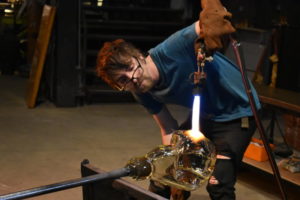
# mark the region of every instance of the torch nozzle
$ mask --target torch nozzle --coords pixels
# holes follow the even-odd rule
[[[206,77],[204,72],[202,72],[196,71],[198,72],[194,72],[194,83],[193,94],[196,95],[200,95],[202,91],[203,87],[204,86],[206,81]]]
[[[206,79],[206,74],[204,71],[204,67],[206,63],[206,61],[210,62],[214,59],[210,56],[207,56],[207,52],[206,52],[204,44],[203,44],[198,48],[197,55],[197,64],[198,68],[196,72],[194,72],[193,77],[193,81],[194,85],[193,94],[196,95],[200,95],[202,91],[202,89],[205,83]]]

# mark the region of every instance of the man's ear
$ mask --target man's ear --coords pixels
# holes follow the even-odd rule
[[[145,54],[142,52],[140,52],[137,58],[141,59],[141,60],[145,59],[146,56],[147,58],[147,54]]]

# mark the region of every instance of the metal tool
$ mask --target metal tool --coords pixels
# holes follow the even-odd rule
[[[130,173],[130,169],[125,167],[120,169],[119,169],[109,172],[101,174],[98,174],[82,178],[75,179],[57,183],[52,184],[34,188],[17,192],[0,196],[0,200],[12,200],[23,199],[40,195],[72,188],[87,184],[87,183],[91,183],[96,181],[109,179],[118,178],[125,176],[128,176]]]
[[[287,195],[284,188],[282,179],[277,165],[271,149],[264,129],[260,118],[258,114],[257,108],[254,99],[252,91],[246,73],[240,54],[240,48],[239,50],[240,45],[231,35],[230,37],[231,45],[232,45],[236,59],[238,67],[239,67],[242,77],[243,82],[249,101],[251,108],[256,124],[257,128],[259,132],[265,148],[275,177],[277,183],[280,190],[282,199],[285,200],[287,199]]]

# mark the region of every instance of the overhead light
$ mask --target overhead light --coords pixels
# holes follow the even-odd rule
[[[97,5],[99,7],[101,7],[103,4],[103,0],[98,0]]]
[[[4,9],[4,13],[9,14],[13,13],[14,11],[11,9]]]

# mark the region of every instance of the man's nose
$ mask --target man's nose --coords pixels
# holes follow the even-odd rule
[[[132,79],[133,73],[133,71],[128,71],[130,72],[126,72],[126,74],[125,74],[128,79],[128,80]]]
[[[138,81],[136,77],[133,77],[131,81],[135,84],[139,82]]]

